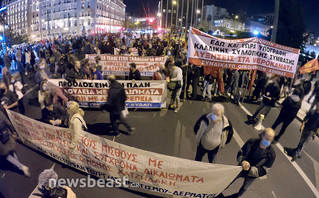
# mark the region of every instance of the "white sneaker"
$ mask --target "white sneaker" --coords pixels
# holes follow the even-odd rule
[[[30,175],[29,168],[27,166],[23,166],[21,169],[26,177],[30,177]]]
[[[178,106],[176,109],[175,107],[174,113],[178,113],[178,112],[180,108]]]

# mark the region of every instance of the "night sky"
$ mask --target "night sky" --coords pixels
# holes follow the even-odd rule
[[[219,7],[227,8],[230,13],[240,14],[247,12],[247,14],[256,14],[269,13],[274,11],[274,6],[275,0],[205,0],[205,4],[209,4],[209,5],[213,4]],[[301,9],[304,9],[306,25],[307,25],[307,31],[315,32],[318,37],[319,35],[319,0],[302,0],[303,6]],[[142,3],[143,3],[147,13],[148,11],[148,7],[150,8],[150,12],[154,17],[157,12],[157,8],[159,0],[124,0],[124,2],[127,6],[126,9],[129,14],[133,16],[145,16],[145,14]]]

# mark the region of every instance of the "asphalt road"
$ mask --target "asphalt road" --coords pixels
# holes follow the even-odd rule
[[[183,105],[178,113],[173,113],[172,111],[164,109],[160,111],[131,111],[128,117],[128,121],[137,129],[133,136],[122,134],[115,141],[134,147],[162,154],[174,156],[187,159],[194,159],[196,150],[195,135],[193,132],[193,126],[196,121],[202,114],[207,113],[211,110],[212,103],[197,101],[186,101]],[[86,177],[86,175],[72,169],[21,144],[17,144],[17,153],[20,161],[30,167],[31,178],[27,178],[11,170],[0,170],[0,190],[7,198],[21,198],[28,197],[37,185],[37,179],[39,174],[45,169],[49,168],[55,163],[54,170],[58,173],[59,177],[70,178],[79,178]],[[253,183],[249,189],[244,195],[244,197],[285,198],[304,197],[309,198],[316,197],[304,179],[285,155],[274,145],[277,156],[276,161],[266,178],[258,179]],[[253,129],[251,125],[245,124],[247,114],[243,110],[240,106],[233,104],[223,98],[215,98],[215,102],[222,102],[225,107],[225,114],[229,118],[238,134],[238,138],[233,138],[231,142],[222,150],[217,154],[216,163],[222,164],[237,165],[236,156],[242,142],[246,142],[250,138],[258,137],[259,132]],[[109,198],[115,198],[155,197],[153,196],[124,189],[112,188],[73,188],[78,198],[85,198],[89,197],[98,198],[108,197]],[[319,159],[319,143],[317,139],[306,144],[302,158],[297,160],[297,164],[310,180],[313,185],[317,186],[317,181],[316,172]],[[86,109],[85,119],[88,124],[90,132],[100,135],[111,140],[113,139],[108,127],[109,119],[108,113],[103,113],[97,110]],[[300,135],[299,130],[300,122],[295,119],[282,137],[280,143],[282,146],[295,147],[299,141]],[[37,103],[37,91],[35,87],[34,91],[30,92],[24,99],[26,110],[26,115],[36,119],[40,118],[40,109]],[[279,110],[273,108],[264,122],[265,127],[271,126],[278,115]],[[237,192],[242,184],[243,180],[239,179],[222,194],[227,196]],[[257,109],[258,105],[248,104],[243,104],[252,114]],[[208,163],[206,155],[203,162]]]

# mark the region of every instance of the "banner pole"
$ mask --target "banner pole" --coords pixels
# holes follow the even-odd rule
[[[242,97],[241,103],[245,102],[244,101],[245,95],[246,95],[249,83],[249,79],[247,83],[246,86],[244,93]],[[250,70],[249,74],[249,78],[250,78],[252,72],[251,71],[253,70]]]
[[[184,101],[183,102],[187,101],[186,100],[186,98],[187,94],[186,96],[187,92],[186,94],[187,89],[187,85],[188,75],[188,71],[189,63],[187,63],[186,74],[185,83],[184,87],[185,85],[184,90]]]

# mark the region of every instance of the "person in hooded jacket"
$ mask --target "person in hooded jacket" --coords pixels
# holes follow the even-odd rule
[[[278,142],[280,138],[284,133],[286,129],[295,118],[298,112],[301,107],[301,102],[302,102],[300,98],[301,90],[300,88],[296,88],[293,92],[293,94],[285,99],[282,104],[282,107],[279,115],[274,123],[271,128],[275,130],[280,123],[283,123],[282,127],[279,133],[275,136],[274,141],[277,142]]]

